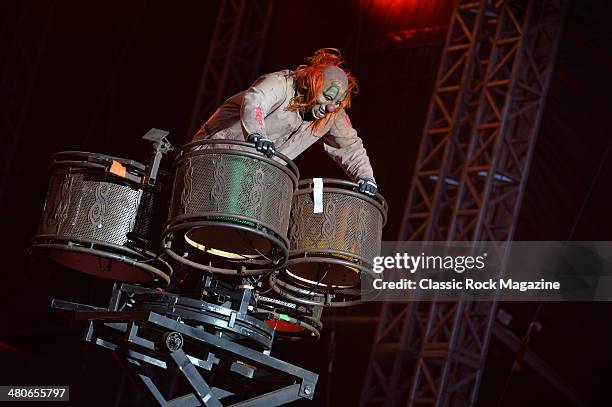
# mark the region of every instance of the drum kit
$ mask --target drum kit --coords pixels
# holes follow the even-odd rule
[[[317,375],[269,356],[275,340],[317,340],[322,329],[321,316],[325,308],[352,306],[364,301],[360,282],[373,276],[373,258],[379,254],[388,205],[380,194],[371,197],[356,191],[356,183],[335,179],[301,180],[297,166],[287,157],[277,152],[270,158],[257,151],[252,143],[234,140],[203,140],[189,143],[175,153],[171,170],[161,171],[163,160],[173,149],[162,130],[152,129],[143,138],[153,144],[153,154],[148,164],[102,154],[71,151],[54,154],[51,159],[48,191],[37,234],[31,239],[30,252],[81,273],[116,282],[107,309],[55,300],[52,307],[74,312],[90,323],[85,340],[121,353],[126,361],[139,365],[137,375],[159,406],[167,403],[144,366],[178,365],[188,384],[190,405],[253,405],[279,405],[301,398],[312,399]],[[259,394],[243,383],[232,387],[230,375],[256,381],[262,371],[274,372],[288,379],[283,388]]]

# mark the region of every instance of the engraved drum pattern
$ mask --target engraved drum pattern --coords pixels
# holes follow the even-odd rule
[[[162,242],[168,255],[176,261],[203,271],[224,274],[261,274],[282,266],[287,261],[289,241],[287,236],[292,197],[298,183],[299,172],[291,160],[281,154],[268,157],[257,151],[252,143],[235,140],[200,140],[186,145],[180,150],[174,166],[175,172],[169,216],[163,233]]]
[[[289,223],[289,204],[293,191],[293,183],[291,177],[274,165],[251,158],[233,154],[206,153],[184,159],[177,167],[170,213],[170,218],[181,215],[196,216],[203,214],[220,213],[227,216],[240,215],[268,224],[280,236],[286,236]]]
[[[125,185],[89,180],[81,173],[71,173],[61,170],[53,174],[46,202],[59,202],[55,207],[49,205],[43,213],[43,227],[39,230],[39,234],[53,234],[81,239],[90,239],[119,245],[123,245],[128,241],[127,234],[131,231],[137,214],[142,192]],[[69,179],[70,193],[66,196],[63,187],[53,188],[57,183],[54,179]]]
[[[302,193],[298,191],[294,198],[291,217],[290,250],[291,254],[307,251],[328,250],[335,250],[353,254],[371,263],[374,257],[379,255],[382,237],[383,215],[377,207],[357,197],[335,192],[326,192],[324,187],[323,198],[324,213],[314,213],[314,204],[312,193]]]
[[[151,283],[169,283],[172,270],[168,263],[158,257],[161,250],[159,243],[162,225],[167,209],[167,174],[161,171],[154,187],[143,185],[140,181],[146,168],[143,164],[101,154],[72,151],[56,153],[52,158],[49,183],[46,198],[37,233],[31,240],[29,252],[44,255],[62,266],[100,278],[125,282]],[[108,173],[108,169],[113,161],[121,162],[130,174],[131,180]]]

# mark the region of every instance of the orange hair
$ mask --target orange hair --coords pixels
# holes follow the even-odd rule
[[[314,55],[306,59],[308,63],[307,65],[299,65],[295,70],[297,94],[291,100],[287,108],[288,111],[302,110],[314,105],[323,85],[323,69],[328,66],[335,66],[341,68],[347,76],[348,82],[348,88],[346,96],[337,110],[333,113],[326,115],[325,120],[336,114],[343,109],[350,107],[352,94],[356,94],[358,90],[355,79],[348,70],[342,67],[345,63],[342,58],[339,50],[334,48],[324,48],[316,51]],[[315,120],[315,127],[321,124],[320,121],[324,119]]]

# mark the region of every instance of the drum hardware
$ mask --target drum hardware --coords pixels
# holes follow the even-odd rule
[[[292,161],[278,152],[272,159],[256,151],[253,143],[231,140],[205,140],[187,144],[177,154],[168,222],[157,227],[152,220],[163,211],[164,193],[169,190],[169,175],[159,170],[162,157],[172,151],[166,132],[152,128],[143,138],[153,143],[154,151],[148,165],[100,154],[69,152],[55,154],[51,167],[52,178],[41,226],[43,232],[34,237],[31,249],[50,252],[59,263],[99,277],[133,283],[169,282],[172,270],[155,249],[160,240],[165,254],[187,268],[186,279],[176,284],[177,293],[125,284],[116,284],[107,309],[54,300],[53,308],[73,311],[78,319],[89,319],[87,341],[112,350],[127,369],[131,370],[159,405],[167,403],[144,366],[163,370],[178,368],[192,390],[182,401],[220,406],[220,400],[238,400],[254,406],[273,406],[302,398],[311,399],[318,375],[268,356],[274,340],[318,339],[322,328],[321,315],[324,307],[346,307],[364,302],[358,285],[364,279],[373,277],[372,258],[379,254],[382,228],[386,221],[387,203],[379,194],[372,198],[354,191],[356,184],[347,181],[326,179],[320,191],[322,210],[313,211],[313,186],[310,180],[298,182],[299,173]],[[262,373],[282,376],[285,386],[265,394],[255,394]],[[113,232],[122,238],[107,235],[110,218],[122,213]],[[111,199],[122,197],[115,211]],[[76,232],[67,226],[82,226]],[[75,202],[89,199],[86,206]]]
[[[143,139],[151,142],[154,148],[154,152],[150,160],[144,181],[147,185],[154,186],[156,180],[162,157],[175,149],[170,142],[166,138],[169,133],[168,131],[152,128],[143,137]]]
[[[186,268],[177,268],[177,275],[184,273],[184,277],[177,282],[174,290],[183,296],[195,299],[206,301],[213,304],[239,309],[245,312],[244,304],[250,307],[254,301],[248,302],[245,298],[245,293],[254,293],[260,276],[239,276],[213,275],[209,273],[201,273],[200,271]]]
[[[288,244],[287,233],[292,196],[297,186],[299,173],[294,163],[284,155],[276,153],[272,159],[255,150],[255,144],[236,140],[202,140],[187,144],[178,153],[175,163],[175,178],[169,217],[162,238],[162,245],[169,257],[178,262],[202,271],[228,275],[248,275],[263,274],[283,265],[288,257]]]
[[[218,305],[201,300],[193,299],[166,292],[161,292],[153,290],[147,290],[136,294],[133,298],[133,310],[138,311],[150,311],[183,321],[220,337],[227,337],[238,343],[248,343],[252,348],[271,349],[273,338],[273,330],[267,325],[247,313],[252,291],[247,289],[243,291],[244,295],[238,307]],[[125,290],[129,290],[129,286]]]
[[[50,167],[50,182],[38,232],[31,240],[29,252],[44,255],[63,266],[104,279],[136,283],[169,284],[172,267],[159,256],[158,244],[163,220],[157,218],[165,213],[168,174],[158,170],[161,157],[173,149],[165,137],[168,133],[154,128],[143,137],[153,143],[154,150],[150,165],[146,166],[136,161],[95,153],[69,151],[57,153],[52,156]]]
[[[267,350],[258,351],[235,341],[228,335],[219,335],[198,327],[197,323],[184,319],[179,316],[163,313],[127,305],[130,301],[135,300],[133,304],[150,295],[159,299],[166,295],[172,303],[177,298],[155,290],[116,283],[107,308],[54,300],[52,304],[53,308],[74,313],[76,319],[89,321],[84,341],[110,350],[125,370],[133,376],[156,405],[176,404],[217,406],[226,405],[247,405],[258,407],[283,405],[299,399],[312,399],[318,378],[317,374],[272,357]],[[176,372],[188,389],[188,394],[178,397],[174,394],[162,394],[158,384],[170,375],[172,371]]]
[[[287,276],[286,270],[279,270],[274,274],[274,278],[271,278],[271,286],[273,291],[283,298],[301,304],[313,306],[332,307],[348,307],[362,304],[366,302],[372,301],[380,295],[380,290],[371,289],[365,292],[362,287],[372,287],[370,280],[359,286],[347,288],[337,287],[332,288],[326,287],[322,287],[316,288],[309,284],[308,285],[302,284],[291,276]],[[369,280],[372,278],[369,274],[363,274],[360,278]],[[312,300],[314,296],[317,300]]]
[[[256,302],[255,315],[274,329],[276,339],[293,341],[305,339],[313,339],[318,340],[323,326],[320,320],[322,311],[322,306],[310,306],[291,302],[284,299],[275,298],[274,293],[267,293],[263,295],[256,292],[255,294]]]

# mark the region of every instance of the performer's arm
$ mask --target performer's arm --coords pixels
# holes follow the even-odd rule
[[[325,151],[340,165],[348,176],[354,181],[361,179],[368,179],[374,181],[373,171],[365,148],[364,148],[362,139],[358,136],[356,131],[352,126],[346,113],[343,109],[336,116],[328,134],[323,139]]]
[[[277,74],[268,74],[262,76],[245,92],[243,102],[241,108],[241,121],[244,135],[247,140],[251,134],[259,134],[262,138],[267,138],[264,119],[284,102],[286,95],[286,80],[281,76]]]

